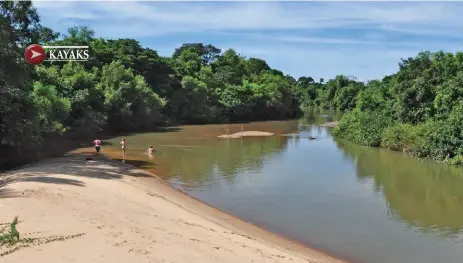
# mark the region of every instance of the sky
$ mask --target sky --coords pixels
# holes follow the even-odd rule
[[[398,64],[401,58],[415,57],[421,51],[434,51],[443,50],[447,52],[463,51],[463,2],[293,2],[274,1],[270,2],[227,2],[217,1],[213,2],[173,1],[166,2],[134,1],[74,1],[33,1],[38,10],[42,25],[49,27],[56,31],[64,33],[68,27],[78,25],[88,25],[95,31],[96,36],[113,39],[122,38],[135,38],[144,46],[157,50],[160,55],[170,56],[174,50],[182,44],[200,42],[213,45],[224,50],[231,47],[245,57],[256,57],[266,60],[270,66],[294,77],[310,76],[317,80],[321,78],[329,79],[341,74],[363,80],[379,79],[398,70]]]

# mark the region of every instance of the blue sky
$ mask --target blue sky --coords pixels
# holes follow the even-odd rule
[[[139,40],[142,45],[156,50],[163,56],[171,55],[175,48],[186,42],[201,42],[214,45],[222,49],[233,48],[245,57],[257,57],[266,60],[271,66],[295,77],[309,76],[328,79],[340,74],[355,76],[361,80],[376,79],[395,72],[401,58],[413,57],[420,51],[428,50],[433,51],[442,50],[450,52],[463,51],[463,2],[265,2],[151,2],[119,1],[115,2],[103,1],[78,2],[64,1],[58,2],[34,1],[42,20],[42,24],[62,33],[70,26],[79,25],[88,25],[94,29],[98,37],[113,38],[133,38]]]

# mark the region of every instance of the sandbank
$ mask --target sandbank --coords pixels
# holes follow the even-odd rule
[[[228,135],[227,134],[218,136],[216,137],[220,138],[232,138],[251,137],[260,137],[273,136],[274,134],[274,133],[258,131],[243,131],[245,132],[240,132]]]
[[[0,258],[0,262],[16,263],[33,262],[60,263],[65,262],[86,263],[90,262],[109,263],[145,262],[158,263],[210,263],[281,262],[340,263],[344,262],[271,233],[209,206],[171,187],[161,179],[147,172],[119,162],[100,158],[86,161],[84,156],[78,155],[46,160],[0,176],[0,223],[8,222],[18,215],[21,223],[17,226],[22,238],[32,237],[43,238],[55,235],[71,235],[81,233],[85,235],[64,240],[26,247]],[[7,249],[0,246],[0,254]]]

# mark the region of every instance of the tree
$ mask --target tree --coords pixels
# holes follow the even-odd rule
[[[164,104],[163,100],[149,88],[143,77],[138,75],[134,75],[130,69],[124,67],[120,61],[116,61],[103,67],[100,81],[97,85],[97,89],[103,92],[105,100],[104,102],[108,112],[108,123],[112,129],[123,131],[152,128],[159,124],[162,119],[161,109]]]
[[[24,62],[22,47],[23,48],[31,43],[40,41],[41,33],[46,31],[51,32],[51,31],[39,25],[39,18],[35,9],[30,1],[4,1],[0,3],[0,146],[3,152],[8,152],[9,156],[0,156],[0,165],[2,166],[14,160],[20,152],[28,147],[34,147],[40,139],[38,125],[36,120],[37,110],[32,97],[32,82],[31,78],[32,68]],[[9,148],[9,150],[3,151],[3,148]]]
[[[209,45],[205,45],[202,43],[185,43],[187,44],[183,44],[180,48],[175,49],[174,54],[173,52],[172,58],[177,59],[185,50],[189,50],[199,55],[204,66],[205,65],[209,65],[218,59],[220,55],[221,51],[221,50],[212,45],[208,44]]]
[[[302,76],[304,77],[300,77],[297,81],[297,84],[302,87],[305,88],[306,88],[310,85],[314,83],[314,81],[312,77],[308,77]]]
[[[249,75],[258,75],[262,73],[263,71],[271,69],[265,61],[261,59],[255,58],[249,58],[249,59],[245,61],[245,65],[246,73]]]
[[[71,107],[71,103],[69,99],[59,96],[54,86],[48,86],[43,84],[39,82],[34,82],[33,100],[37,108],[37,120],[41,130],[44,132],[52,132],[63,133],[67,129],[63,124],[66,119],[69,115],[69,112]]]

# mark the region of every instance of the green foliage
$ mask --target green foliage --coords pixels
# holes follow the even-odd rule
[[[463,155],[458,155],[452,158],[446,159],[445,162],[452,165],[463,166]]]
[[[436,117],[442,119],[447,118],[450,113],[452,109],[457,103],[463,99],[463,70],[458,72],[454,78],[451,78],[444,82],[439,86],[437,87],[438,91],[434,100],[434,107],[436,110]]]
[[[359,93],[356,101],[356,105],[359,110],[364,111],[373,111],[382,109],[385,105],[385,99],[378,88],[374,87],[367,87],[366,89]]]
[[[422,136],[425,140],[428,151],[428,155],[435,160],[442,160],[449,159],[462,154],[463,152],[463,129],[462,125],[463,121],[463,102],[459,102],[454,108],[446,120],[430,120],[425,123],[423,129]]]
[[[402,60],[399,72],[380,80],[364,83],[340,74],[333,79],[316,82],[311,76],[303,76],[297,79],[271,68],[264,60],[257,58],[245,58],[232,49],[223,51],[215,46],[201,43],[187,43],[176,49],[171,57],[161,57],[155,50],[144,47],[135,39],[119,39],[115,40],[96,38],[94,30],[85,26],[73,26],[63,36],[42,26],[36,10],[30,1],[2,1],[0,5],[0,149],[8,149],[8,156],[0,156],[0,165],[9,159],[24,155],[25,149],[38,149],[49,133],[73,139],[92,136],[97,132],[150,130],[162,125],[172,124],[230,122],[291,118],[301,113],[301,107],[318,107],[335,109],[346,112],[335,131],[336,136],[343,137],[363,145],[385,147],[435,159],[458,163],[462,155],[463,78],[463,53],[423,52],[416,57]],[[30,66],[23,59],[23,47],[30,43],[46,43],[50,45],[86,45],[90,47],[91,59],[83,63],[45,63],[40,66]]]
[[[220,56],[221,50],[211,45],[205,45],[201,43],[186,43],[188,44],[184,44],[179,48],[177,48],[174,52],[172,56],[175,59],[181,57],[184,52],[184,51],[189,50],[186,52],[190,53],[190,52],[194,53],[200,57],[202,63],[206,65],[207,65],[217,60]]]
[[[383,133],[382,136],[381,146],[392,150],[401,151],[408,153],[412,153],[416,149],[419,144],[418,139],[420,138],[417,127],[410,124],[397,123],[393,125],[386,128]]]
[[[19,223],[18,218],[19,217],[15,217],[13,221],[10,223],[5,225],[9,226],[9,231],[6,231],[7,227],[3,227],[0,231],[0,247],[2,246],[9,245],[9,246],[13,245],[19,241],[20,237],[19,233],[16,228],[17,224]]]
[[[102,92],[104,96],[104,105],[108,113],[108,122],[111,128],[115,130],[131,130],[142,129],[152,127],[161,121],[162,116],[160,110],[164,103],[162,99],[150,89],[143,77],[134,75],[131,70],[124,67],[121,62],[117,61],[103,67],[100,81],[97,86],[96,89]]]
[[[53,86],[47,86],[40,82],[34,82],[33,100],[37,108],[37,120],[39,124],[42,131],[47,132],[56,132],[61,133],[66,130],[62,123],[69,116],[69,112],[71,107],[71,103],[69,99],[61,97],[59,97],[55,87]]]
[[[41,42],[40,34],[44,33],[47,29],[40,26],[38,16],[31,2],[3,1],[0,4],[0,168],[9,163],[11,158],[17,158],[19,154],[17,150],[29,147],[34,147],[39,141],[40,130],[35,120],[36,112],[36,108],[31,95],[32,91],[32,81],[31,76],[33,71],[31,67],[24,62],[22,49],[20,48],[32,42]]]
[[[427,157],[452,164],[461,164],[463,149],[463,53],[454,54],[439,52],[435,53],[423,52],[415,58],[409,58],[401,62],[399,72],[382,80],[368,83],[365,89],[358,94],[355,109],[344,116],[339,123],[339,127],[335,131],[336,136],[345,138],[364,145],[381,146],[394,150],[403,151],[416,156]],[[381,121],[377,120],[372,116],[382,116]],[[378,135],[375,131],[384,131]]]
[[[353,109],[355,106],[355,102],[356,96],[358,92],[358,87],[352,84],[350,84],[350,85],[346,87],[339,90],[337,95],[335,99],[335,105],[337,105],[337,108],[342,111],[349,110]]]
[[[181,88],[179,89],[173,94],[168,103],[169,111],[173,113],[174,117],[182,122],[191,123],[197,122],[202,123],[206,123],[212,114],[207,106],[207,87],[205,83],[191,76],[185,76],[181,81]]]
[[[364,146],[380,146],[381,142],[382,135],[384,131],[388,125],[390,121],[386,116],[379,112],[374,112],[368,113],[357,109],[352,111],[345,114],[339,122],[339,125],[335,128],[334,133],[335,136],[343,136],[349,140]]]
[[[106,123],[106,116],[104,112],[104,97],[102,92],[96,89],[97,75],[100,75],[98,70],[86,71],[82,64],[75,63],[68,63],[61,66],[49,66],[51,67],[40,66],[36,68],[38,82],[54,87],[57,92],[57,96],[64,98],[69,101],[70,107],[68,110],[69,113],[65,119],[60,121],[68,128],[69,133],[80,134],[84,135],[91,134],[102,129]]]

